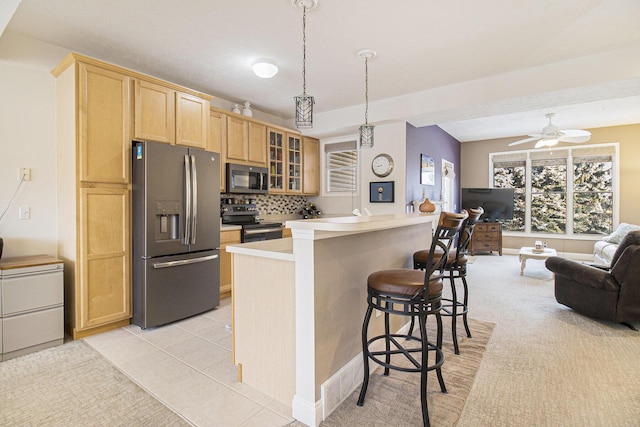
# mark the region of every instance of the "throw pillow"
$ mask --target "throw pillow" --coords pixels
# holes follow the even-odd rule
[[[621,223],[617,229],[610,235],[601,240],[603,240],[610,243],[619,244],[627,233],[631,231],[640,230],[640,226],[625,223]]]

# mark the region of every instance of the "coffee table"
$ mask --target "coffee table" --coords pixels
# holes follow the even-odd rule
[[[523,275],[527,259],[533,259],[544,260],[552,256],[557,256],[557,253],[555,249],[548,248],[544,248],[542,252],[534,251],[534,247],[522,247],[518,253],[521,265],[520,275]]]

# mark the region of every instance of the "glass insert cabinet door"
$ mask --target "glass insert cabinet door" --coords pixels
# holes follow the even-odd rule
[[[284,133],[270,128],[268,131],[269,155],[269,192],[284,192],[284,160],[285,162],[284,153]]]
[[[287,192],[292,193],[301,193],[302,189],[302,150],[301,137],[297,135],[288,135],[288,153],[287,157],[288,177],[288,183]]]

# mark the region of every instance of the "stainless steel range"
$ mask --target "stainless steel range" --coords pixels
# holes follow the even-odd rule
[[[243,243],[282,238],[283,224],[276,222],[263,222],[258,219],[259,212],[256,204],[221,204],[221,216],[223,224],[242,226],[241,241]]]

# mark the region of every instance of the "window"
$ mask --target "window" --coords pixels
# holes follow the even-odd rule
[[[612,233],[616,217],[615,206],[615,187],[614,182],[616,163],[617,143],[569,148],[533,150],[490,154],[490,169],[492,173],[492,183],[494,187],[511,188],[515,189],[514,212],[514,219],[503,224],[505,231],[523,232],[532,234],[597,235]]]
[[[357,174],[358,154],[356,145],[356,141],[350,141],[348,142],[334,143],[325,145],[326,162],[326,187],[328,193],[336,193],[353,192],[357,190]]]

